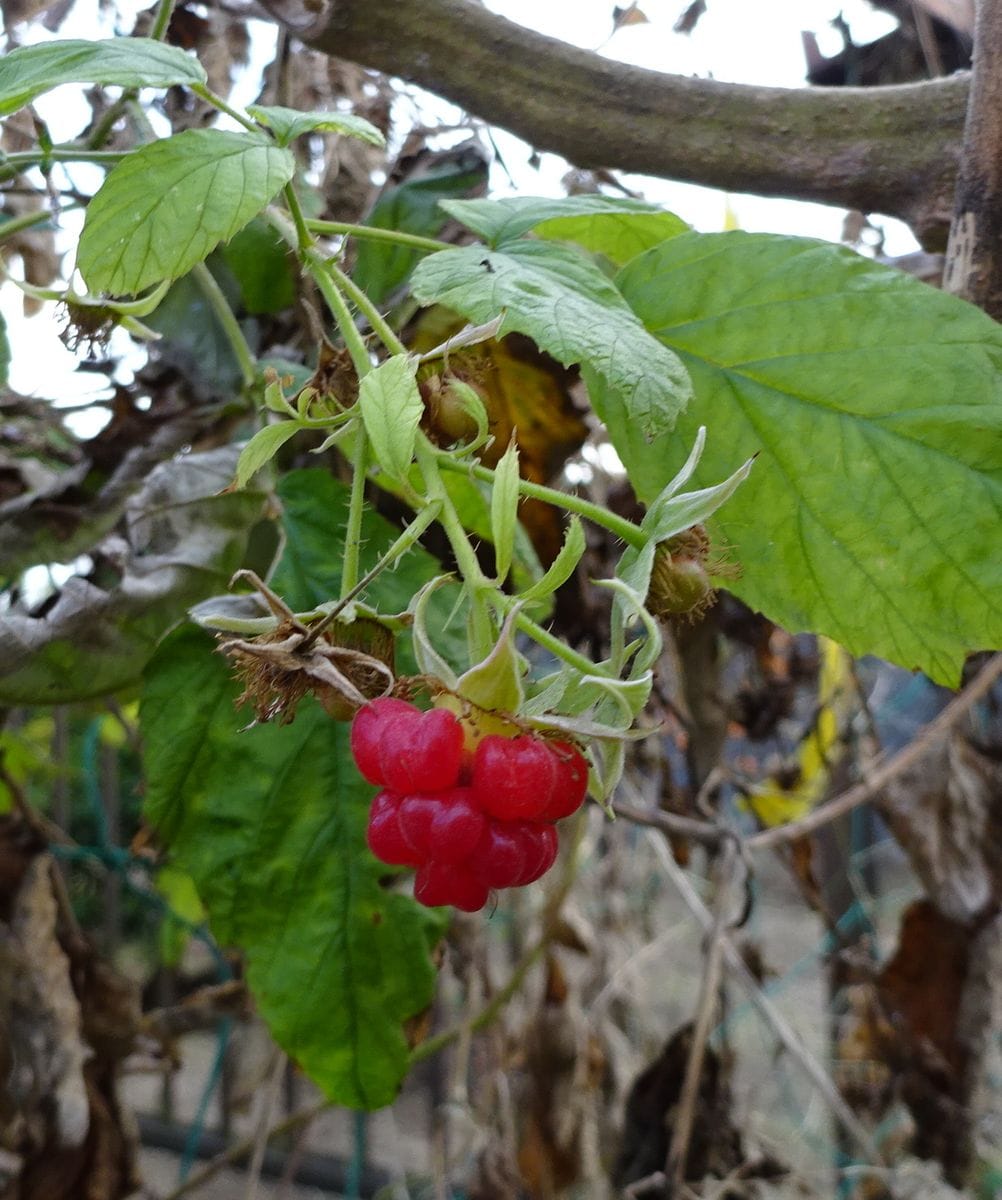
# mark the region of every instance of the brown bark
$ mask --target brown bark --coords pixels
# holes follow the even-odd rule
[[[334,0],[326,9],[313,0],[265,0],[274,16],[318,49],[424,86],[480,117],[514,132],[538,148],[562,154],[577,166],[613,168],[733,190],[823,202],[906,219],[931,249],[944,244],[952,203],[968,85],[966,75],[916,84],[872,89],[784,89],[747,86],[664,74],[622,64],[524,29],[467,0],[397,0],[392,4],[374,4],[369,0]]]
[[[953,224],[944,277],[944,288],[978,305],[996,319],[1002,318],[1002,5],[995,0],[984,0],[978,5],[973,66]]]

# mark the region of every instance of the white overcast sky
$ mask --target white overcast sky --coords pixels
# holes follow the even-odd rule
[[[707,0],[707,10],[690,36],[676,35],[672,28],[686,0],[640,0],[649,23],[620,29],[611,37],[613,0],[489,0],[489,8],[519,23],[617,59],[653,69],[730,81],[794,87],[803,84],[804,62],[801,31],[814,31],[823,53],[836,53],[841,43],[830,22],[841,11],[851,25],[856,42],[871,41],[894,26],[889,17],[871,10],[864,0]],[[628,185],[676,212],[700,230],[720,229],[729,215],[742,228],[839,239],[843,214],[839,209],[745,196],[729,196],[707,189],[638,177],[627,177]],[[73,359],[58,340],[52,311],[26,321],[21,312],[21,295],[11,286],[0,287],[0,302],[12,344],[11,386],[24,393],[61,397],[78,404],[97,385],[94,377],[73,375]],[[494,135],[517,190],[523,194],[561,195],[566,163],[546,154],[537,168],[529,164],[530,147],[500,130]],[[75,136],[80,118],[79,100],[62,88],[37,103],[56,140]],[[114,32],[96,0],[78,0],[58,37],[109,36]],[[916,246],[907,229],[895,221],[884,221],[888,253],[904,253]],[[273,27],[254,22],[255,68],[269,61]],[[260,81],[254,67],[238,88],[237,102],[248,103],[256,96]],[[495,172],[497,187],[512,190],[504,172]],[[440,101],[427,101],[431,111],[446,112]],[[74,168],[74,178],[83,183],[81,168]],[[114,343],[113,349],[124,350],[125,343]]]

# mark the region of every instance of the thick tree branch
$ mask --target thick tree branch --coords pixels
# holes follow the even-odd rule
[[[867,89],[784,89],[755,87],[663,74],[619,63],[524,29],[467,0],[396,0],[391,4],[374,4],[369,0],[335,0],[318,16],[285,8],[302,0],[268,0],[272,12],[318,49],[424,86],[485,120],[511,130],[540,149],[558,152],[577,166],[614,168],[734,190],[824,202],[897,216],[909,222],[930,248],[942,248],[950,220],[968,87],[966,75],[904,86]],[[314,13],[319,0],[305,0]]]
[[[956,208],[944,275],[944,288],[979,306],[997,320],[1002,319],[1002,5],[984,0],[977,7],[973,67],[956,196]]]

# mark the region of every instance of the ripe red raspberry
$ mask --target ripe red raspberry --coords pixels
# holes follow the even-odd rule
[[[532,820],[540,817],[551,803],[558,777],[558,762],[544,741],[530,735],[522,735],[511,739],[496,735],[487,735],[477,746],[473,759],[472,786],[475,802],[493,816],[503,821]]]
[[[380,738],[379,766],[387,786],[400,793],[441,792],[456,784],[462,767],[464,735],[462,727],[453,713],[443,709],[435,709],[425,712],[410,708],[406,713],[396,714],[383,725]]]
[[[427,858],[417,853],[404,837],[399,821],[401,800],[399,796],[383,790],[374,799],[370,811],[366,834],[368,846],[374,855],[385,863],[393,865],[420,866]]]
[[[385,784],[380,761],[380,746],[384,730],[389,722],[415,712],[413,706],[401,700],[389,697],[383,697],[371,701],[358,710],[351,726],[350,743],[353,756],[359,771],[368,782],[379,785]]]
[[[452,905],[464,911],[473,912],[483,908],[488,899],[489,886],[464,864],[455,865],[431,861],[421,867],[416,875],[414,892],[416,900],[428,907]]]
[[[525,885],[537,879],[549,869],[555,859],[558,846],[557,832],[553,826],[532,822],[513,821],[509,822],[491,822],[481,841],[466,865],[479,878],[491,888],[503,888]]]
[[[587,791],[588,781],[588,765],[583,755],[574,745],[565,741],[549,741],[548,745],[557,762],[557,778],[551,802],[540,815],[540,820],[555,821],[575,813],[583,802]]]
[[[460,863],[469,857],[480,841],[487,826],[487,818],[472,802],[469,789],[457,787],[441,793],[409,795],[402,799],[399,811],[399,821],[401,833],[414,852],[427,860],[450,864]]]

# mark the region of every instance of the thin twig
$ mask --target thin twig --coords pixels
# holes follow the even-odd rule
[[[617,799],[612,805],[613,813],[634,823],[654,828],[671,836],[684,837],[710,847],[717,847],[727,840],[735,840],[737,835],[724,826],[651,807],[643,807]]]
[[[939,739],[945,736],[995,684],[1002,676],[1002,653],[993,656],[971,683],[949,702],[939,715],[920,730],[916,737],[897,753],[869,772],[867,778],[796,821],[765,830],[744,840],[744,847],[749,850],[760,850],[799,839],[849,812],[870,799],[895,778],[919,762]]]
[[[177,1200],[195,1191],[224,1168],[235,1165],[253,1152],[257,1139],[256,1134],[240,1140],[209,1162],[199,1171],[192,1173],[185,1182],[181,1184],[161,1200]],[[290,1115],[269,1129],[265,1139],[268,1143],[283,1134],[295,1131],[332,1107],[331,1102],[324,1098]]]
[[[691,1044],[665,1168],[670,1184],[671,1193],[677,1195],[684,1181],[690,1141],[694,1124],[707,1043],[716,1011],[724,963],[724,943],[738,857],[735,843],[730,841],[724,844],[717,865],[717,887],[708,946],[705,956]]]
[[[736,976],[748,993],[751,1001],[789,1054],[801,1067],[830,1107],[835,1116],[872,1161],[882,1163],[881,1153],[870,1134],[847,1104],[819,1062],[804,1045],[783,1016],[758,984],[729,935],[725,932],[719,937],[725,964]],[[704,930],[709,933],[714,927],[714,918],[697,893],[685,872],[678,865],[663,839],[653,838],[652,843],[664,869],[693,915]]]
[[[286,1056],[276,1047],[273,1053],[273,1060],[265,1082],[265,1087],[261,1099],[261,1106],[254,1133],[254,1151],[248,1168],[245,1200],[257,1200],[262,1169],[269,1136],[268,1131],[284,1072]]]

